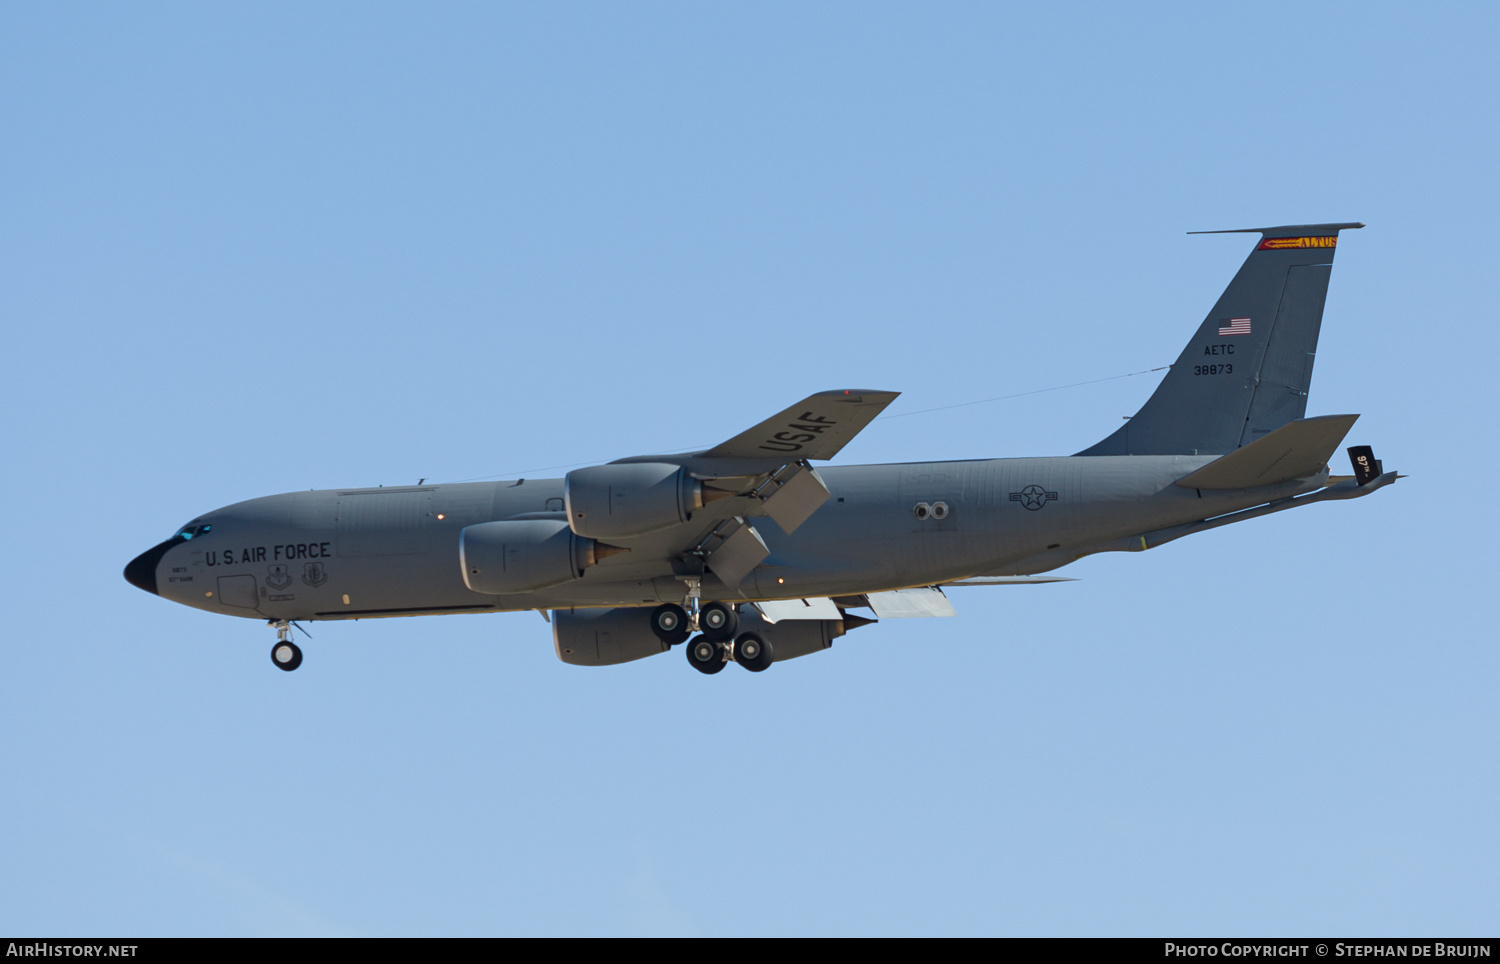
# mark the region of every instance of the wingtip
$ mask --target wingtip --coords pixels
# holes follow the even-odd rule
[[[898,391],[865,389],[852,389],[835,389],[818,392],[815,396],[834,398],[848,396],[851,398],[872,396],[894,398],[902,394]]]

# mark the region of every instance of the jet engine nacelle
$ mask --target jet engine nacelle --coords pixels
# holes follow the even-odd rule
[[[671,647],[656,636],[649,625],[650,610],[645,608],[554,610],[551,615],[555,647],[559,659],[571,665],[592,666],[612,665],[636,660],[668,651]]]
[[[556,520],[506,520],[467,526],[459,534],[459,558],[465,584],[473,591],[494,596],[539,590],[580,578],[584,569],[596,562],[598,548],[594,540],[575,535],[564,522]]]
[[[682,467],[661,463],[626,463],[595,466],[571,471],[565,478],[564,498],[569,524],[576,535],[592,538],[615,538],[643,534],[687,521],[692,512],[703,505],[702,483],[692,477]]]
[[[831,647],[834,639],[845,634],[846,628],[844,620],[782,620],[774,624],[768,623],[747,605],[741,611],[738,628],[739,632],[753,632],[761,636],[771,644],[775,662],[780,662],[814,653]]]

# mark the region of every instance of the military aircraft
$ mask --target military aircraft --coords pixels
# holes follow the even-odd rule
[[[832,458],[898,396],[896,392],[852,389],[819,392],[707,451],[635,457],[578,469],[559,479],[305,491],[249,500],[204,514],[126,565],[124,577],[138,588],[204,611],[266,620],[278,630],[271,661],[289,672],[304,658],[290,631],[298,621],[530,610],[550,619],[557,657],[573,665],[614,665],[666,652],[681,642],[694,669],[713,675],[734,661],[752,672],[827,648],[842,634],[880,618],[954,615],[944,588],[1059,580],[1043,575],[1096,552],[1146,550],[1187,535],[1316,502],[1362,497],[1395,481],[1366,445],[1349,448],[1353,476],[1331,476],[1328,463],[1358,415],[1304,416],[1338,233],[1359,222],[1242,229],[1261,238],[1140,412],[1107,437],[1074,456],[814,467]]]

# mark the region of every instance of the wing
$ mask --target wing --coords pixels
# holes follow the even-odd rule
[[[756,459],[760,458],[830,460],[898,396],[897,392],[863,390],[834,390],[814,394],[750,429],[702,453],[703,459]]]
[[[785,532],[792,533],[829,498],[829,491],[807,460],[830,460],[900,394],[895,392],[864,390],[833,390],[814,394],[750,429],[700,454],[694,461],[693,474],[702,481],[719,483],[705,487],[705,494],[751,500],[746,516],[770,516]],[[753,527],[741,519],[720,548],[709,554],[709,565],[729,584],[736,584],[769,554]],[[733,463],[768,458],[774,469],[751,477],[736,474]]]
[[[900,394],[892,391],[838,390],[817,393],[711,449],[681,454],[637,456],[569,473],[566,489],[570,525],[579,536],[596,536],[632,551],[632,563],[649,558],[674,560],[673,571],[708,568],[728,587],[737,587],[770,553],[749,519],[768,516],[787,534],[797,529],[829,498],[828,489],[808,461],[831,459]],[[661,525],[647,525],[632,531],[592,531],[587,526],[609,525],[598,520],[618,512],[625,518],[631,505],[650,506],[663,499],[669,505]],[[585,493],[594,493],[592,516],[574,504],[590,501]]]

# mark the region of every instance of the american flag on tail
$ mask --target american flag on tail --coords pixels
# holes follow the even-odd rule
[[[1251,334],[1251,318],[1230,318],[1226,324],[1219,327],[1218,334],[1222,336],[1247,335]]]

